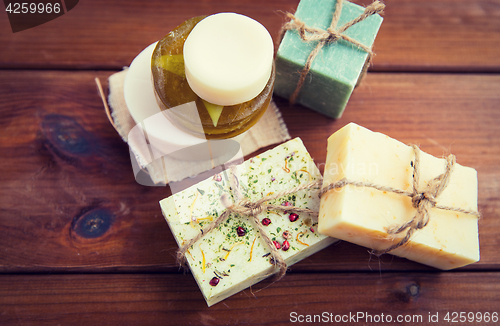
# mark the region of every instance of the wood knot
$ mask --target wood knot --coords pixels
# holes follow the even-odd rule
[[[395,294],[398,300],[407,303],[414,299],[418,297],[420,293],[420,287],[417,283],[413,282],[411,282],[411,283],[399,288],[400,289],[396,290]]]
[[[100,237],[108,231],[113,221],[113,214],[106,209],[102,208],[99,208],[88,211],[82,215],[76,217],[73,222],[72,229],[76,234],[83,238],[92,239]]]
[[[411,297],[415,297],[419,294],[420,288],[418,284],[412,284],[407,287],[407,291]]]
[[[50,114],[45,116],[41,124],[41,130],[50,145],[59,155],[66,156],[84,156],[89,155],[92,151],[92,142],[88,133],[85,129],[72,118],[67,116],[56,114]]]

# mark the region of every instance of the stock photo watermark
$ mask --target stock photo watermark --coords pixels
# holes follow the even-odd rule
[[[133,173],[137,182],[145,186],[164,186],[172,182],[183,180],[210,170],[215,174],[223,171],[233,165],[240,164],[244,161],[243,152],[239,142],[234,139],[207,139],[201,136],[190,141],[183,143],[165,136],[159,137],[160,131],[175,128],[165,113],[159,112],[133,127],[128,134],[128,140]],[[379,173],[379,166],[377,162],[362,163],[334,163],[327,166],[323,163],[316,163],[312,161],[305,163],[290,161],[287,167],[290,171],[311,171],[317,169],[324,169],[327,174],[337,176],[355,175],[361,179],[376,177]],[[363,192],[366,187],[361,186],[357,187],[345,187],[331,190],[335,192]],[[263,162],[263,171],[271,170],[275,163],[269,162]]]
[[[401,314],[379,313],[371,313],[359,311],[360,312],[351,312],[343,314],[337,314],[329,312],[323,312],[320,314],[301,314],[297,312],[290,312],[288,320],[292,323],[308,323],[319,324],[317,323],[334,324],[359,323],[364,325],[369,324],[373,324],[408,323],[412,324],[427,323],[445,324],[464,323],[473,323],[496,324],[499,320],[498,312],[473,312],[467,311],[458,312],[454,311],[438,312],[428,312],[420,314]]]
[[[53,20],[65,14],[74,8],[78,4],[79,0],[69,0],[33,1],[16,1],[4,0],[5,8],[11,27],[13,33],[20,32],[43,24]]]

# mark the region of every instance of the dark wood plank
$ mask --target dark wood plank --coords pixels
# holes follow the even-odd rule
[[[165,187],[158,189],[143,187],[136,183],[132,172],[128,147],[121,139],[107,120],[93,78],[98,75],[105,80],[110,73],[21,72],[3,73],[1,80],[1,126],[0,138],[2,157],[1,167],[2,191],[1,207],[2,230],[0,259],[4,270],[23,268],[41,270],[54,267],[64,268],[94,266],[116,267],[138,265],[143,266],[165,264],[165,256],[172,262],[171,242],[161,241],[169,236],[157,202],[171,193]],[[95,212],[104,223],[99,230],[108,230],[96,239],[78,228],[78,222]],[[157,253],[145,260],[141,252]],[[140,246],[136,244],[146,239],[155,239]],[[37,81],[37,91],[33,91],[33,80]]]
[[[500,71],[500,59],[494,45],[500,40],[500,31],[499,20],[495,18],[500,12],[500,2],[496,0],[492,1],[468,1],[464,0],[424,1],[400,1],[384,1],[387,5],[385,19],[375,43],[375,51],[377,55],[372,69],[382,71],[466,71],[483,72]]]
[[[467,320],[466,325],[494,325],[499,323],[491,321],[491,315],[500,313],[498,303],[500,299],[500,275],[496,273],[420,273],[400,274],[384,273],[352,274],[340,273],[322,274],[290,274],[274,284],[267,281],[237,294],[212,307],[207,307],[191,275],[148,274],[140,275],[33,275],[5,276],[0,279],[0,324],[5,325],[222,325],[289,325],[291,321],[306,320],[307,315],[319,315],[327,318],[328,324],[356,325],[389,324],[387,320],[392,319],[395,324],[416,325],[444,325],[449,323],[444,320],[447,313],[460,312],[484,315],[490,313],[490,322]],[[439,323],[429,323],[429,315],[439,317]],[[407,323],[396,323],[397,318],[407,318]],[[337,320],[344,317],[344,322]]]
[[[106,0],[102,1],[88,0],[79,3],[73,10],[55,20],[35,28],[12,34],[6,15],[0,15],[0,42],[2,49],[0,56],[0,68],[119,69],[130,62],[143,48],[156,41],[187,18],[219,12],[233,11],[245,14],[262,22],[276,39],[284,16],[278,11],[294,11],[298,0],[257,0],[250,2],[225,0],[216,2],[192,1],[188,5],[182,0],[161,1],[157,0],[147,2]],[[427,0],[411,1],[387,0],[385,20],[375,43],[376,57],[372,69],[380,71],[500,71],[500,47],[496,46],[500,40],[500,2],[488,0],[467,1]],[[353,2],[366,5],[370,2],[357,0]]]
[[[134,182],[128,149],[106,119],[93,79],[96,75],[104,81],[111,72],[5,71],[0,76],[0,178],[2,186],[0,190],[0,272],[81,271],[97,272],[128,271],[159,271],[178,272],[174,258],[176,246],[159,208],[158,201],[169,195],[169,188],[145,187]],[[498,164],[500,160],[500,93],[500,77],[495,75],[451,74],[447,75],[372,73],[354,93],[343,117],[335,121],[298,106],[292,106],[276,97],[292,137],[301,137],[321,170],[325,162],[327,137],[347,123],[352,121],[405,142],[420,144],[423,150],[437,156],[449,151],[455,153],[459,163],[476,168],[479,174],[479,206],[484,218],[480,219],[481,262],[465,268],[469,270],[499,269],[500,265],[498,255],[500,219],[500,193]],[[425,266],[387,255],[381,261],[369,255],[367,249],[346,243],[341,243],[328,248],[293,267],[293,271],[430,270]],[[94,233],[90,234],[79,228],[83,220],[92,223],[92,217],[97,217]]]

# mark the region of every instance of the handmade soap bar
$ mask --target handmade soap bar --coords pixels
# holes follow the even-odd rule
[[[304,184],[320,180],[321,176],[314,162],[298,137],[245,162],[244,163],[160,201],[163,214],[179,246],[199,234],[201,227],[205,227],[226,210],[220,199],[225,194],[231,196],[236,202],[235,193],[230,191],[230,179],[235,175],[240,191],[251,201]],[[187,251],[186,258],[193,275],[209,306],[214,304],[256,283],[277,271],[272,262],[269,248],[262,238],[252,217],[238,215],[232,213],[218,227],[207,233]],[[317,232],[317,219],[305,213],[294,215],[278,211],[266,211],[258,216],[263,228],[271,239],[276,242],[287,265],[292,265],[336,241],[335,239],[321,235]],[[302,190],[270,202],[276,205],[295,206],[317,211],[319,207],[318,189]]]
[[[381,191],[368,186],[349,185],[331,190],[322,195],[319,218],[319,231],[323,234],[335,237],[377,250],[383,250],[400,241],[406,233],[389,236],[387,232],[388,228],[401,225],[411,220],[417,211],[412,205],[412,199],[408,196],[387,191]],[[414,149],[381,133],[376,133],[351,122],[328,138],[328,150],[323,185],[332,184],[342,179],[369,184],[367,183],[413,192],[413,169],[415,157]],[[429,211],[429,221],[426,226],[414,232],[409,243],[390,252],[392,254],[445,270],[467,265],[479,261],[479,249],[477,216],[433,207]],[[475,170],[455,163],[449,183],[442,193],[436,199],[438,205],[477,211],[477,174]],[[419,182],[419,189],[424,189],[428,182],[445,172],[445,161],[420,151]]]
[[[325,44],[312,62],[311,68],[299,93],[296,102],[332,118],[339,118],[342,114],[353,90],[362,72],[368,57],[367,52],[344,40],[340,40]],[[276,56],[276,69],[275,94],[289,99],[299,82],[300,73],[306,63],[309,56],[318,43],[317,41],[306,42],[302,40],[297,30],[288,30],[285,34]],[[295,16],[308,27],[326,30],[330,27],[335,10],[336,0],[300,0]],[[370,48],[373,43],[383,19],[379,15],[375,14],[350,27],[342,33]],[[358,17],[364,12],[364,8],[343,0],[341,13],[336,27],[340,28],[345,24]]]
[[[274,86],[275,72],[273,56],[274,50],[272,39],[263,25],[248,17],[234,13],[221,13],[206,17],[200,16],[189,19],[177,27],[159,41],[154,49],[151,60],[151,68],[155,94],[159,107],[176,126],[183,130],[206,139],[224,139],[236,137],[252,127],[264,114],[271,100]]]
[[[234,105],[248,101],[256,97],[265,87],[271,75],[274,50],[273,40],[265,27],[258,22],[248,17],[233,13],[219,13],[208,17],[199,22],[193,29],[185,41],[183,50],[186,76],[189,85],[198,96],[211,103],[224,106]]]

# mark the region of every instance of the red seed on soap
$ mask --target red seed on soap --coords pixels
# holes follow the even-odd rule
[[[242,227],[237,227],[237,232],[238,236],[242,237],[243,236],[246,234],[246,230]]]
[[[292,204],[290,202],[286,201],[282,203],[281,206],[292,206]],[[289,212],[285,211],[283,212],[286,214]]]
[[[290,222],[294,222],[298,220],[297,219],[299,218],[299,215],[295,213],[291,213],[289,216],[289,218]]]
[[[283,237],[283,238],[287,239],[291,238],[292,235],[290,231],[286,230],[287,231],[284,231],[282,235]]]
[[[274,240],[273,243],[278,250],[279,248],[280,250],[281,246],[278,241]]]
[[[286,240],[285,240],[282,245],[282,249],[283,251],[287,251],[290,247],[290,245],[288,241]]]
[[[218,285],[218,284],[220,280],[219,278],[215,277],[214,277],[210,280],[209,284],[212,286],[214,286]]]
[[[265,226],[269,226],[267,225],[271,224],[271,220],[269,218],[265,218],[262,220],[262,224]]]

